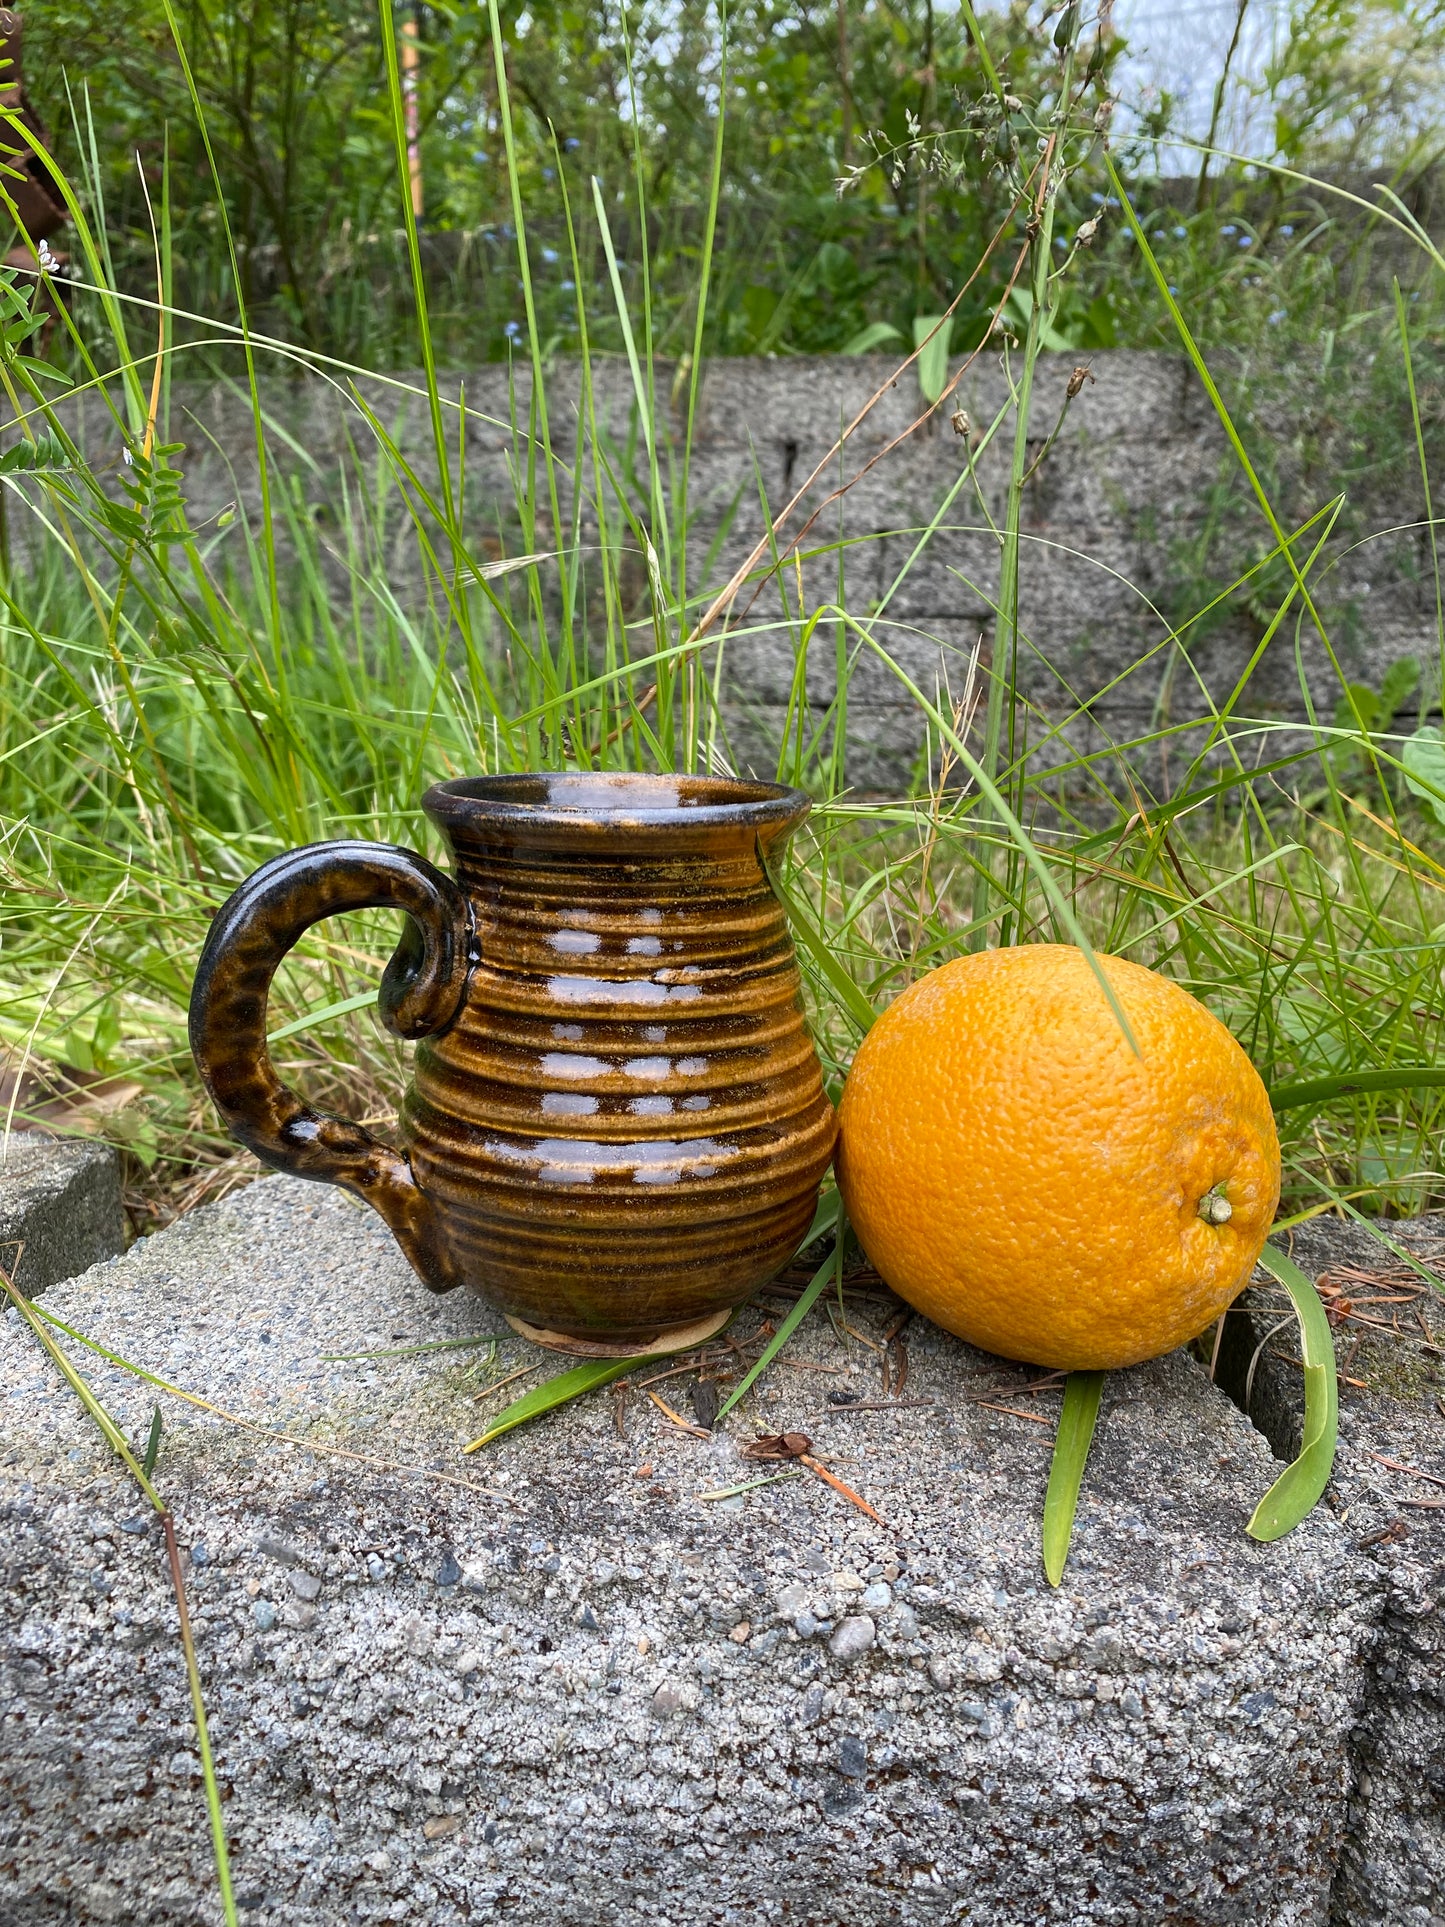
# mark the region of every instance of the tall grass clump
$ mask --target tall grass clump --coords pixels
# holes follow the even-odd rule
[[[207,519],[190,510],[176,380],[200,352],[172,297],[177,262],[170,177],[164,166],[146,204],[155,294],[120,286],[107,245],[104,169],[87,163],[66,182],[78,276],[44,352],[49,276],[0,275],[0,375],[14,416],[0,458],[8,534],[0,601],[0,1038],[6,1054],[5,1119],[101,1132],[126,1148],[137,1221],[151,1222],[248,1174],[201,1099],[184,1040],[190,979],[210,917],[237,881],[274,852],[314,838],[364,836],[428,845],[418,797],[439,776],[527,768],[729,769],[740,762],[729,662],[740,641],[775,638],[799,665],[788,720],[758,772],[807,787],[817,807],[776,881],[793,917],[819,1045],[835,1092],[871,1016],[917,974],[982,945],[1057,940],[1125,954],[1177,978],[1229,1023],[1275,1091],[1284,1138],[1288,1209],[1414,1210],[1445,1199],[1438,1163],[1445,878],[1445,754],[1430,716],[1445,659],[1424,664],[1415,717],[1338,677],[1338,706],[1319,714],[1299,668],[1306,723],[1280,724],[1251,702],[1261,662],[1333,645],[1314,586],[1345,492],[1331,487],[1290,523],[1234,421],[1122,175],[1110,185],[1156,313],[1211,395],[1249,504],[1249,536],[1220,590],[1163,614],[1146,663],[1119,663],[1113,682],[1171,663],[1205,717],[1081,749],[1100,691],[1059,685],[1064,714],[1030,703],[1022,669],[1046,653],[1023,619],[1023,488],[1039,454],[1030,434],[1033,378],[1088,255],[1071,185],[1109,169],[1110,62],[1070,6],[1011,65],[971,29],[980,84],[959,124],[875,140],[868,169],[984,183],[1000,214],[970,275],[932,300],[907,367],[946,413],[953,406],[946,331],[983,282],[995,291],[969,354],[1002,357],[1009,396],[978,442],[1012,450],[1001,520],[971,462],[927,526],[903,532],[905,559],[869,608],[813,586],[840,572],[846,540],[805,498],[768,507],[763,538],[731,576],[699,534],[693,459],[731,134],[723,110],[713,117],[689,314],[665,369],[649,256],[624,274],[610,195],[523,151],[501,19],[492,0],[485,26],[524,324],[508,412],[481,424],[509,450],[511,500],[479,505],[464,457],[476,411],[440,374],[425,250],[405,192],[404,110],[388,8],[384,121],[421,373],[375,384],[358,365],[257,332],[224,195],[214,203],[238,315],[203,331],[236,370],[251,430],[241,508]],[[395,930],[373,915],[311,932],[279,977],[271,1013],[278,1066],[326,1108],[386,1124],[406,1067],[368,1010]],[[961,530],[985,533],[999,559],[991,650],[967,657],[892,612],[911,570]],[[849,696],[864,667],[887,675],[913,705],[925,746],[913,788],[882,798],[848,788]],[[321,521],[267,374],[280,365],[346,403],[355,452]],[[1262,638],[1233,687],[1205,688],[1188,650],[1192,633],[1228,595],[1253,598]],[[540,209],[571,265],[575,359],[547,357],[532,229]],[[1427,428],[1409,372],[1420,345],[1403,302],[1392,342],[1412,405],[1422,525],[1430,522]],[[1428,235],[1388,202],[1378,217],[1440,272]],[[639,133],[629,219],[646,235],[653,215]],[[828,455],[828,486],[861,470],[850,430]],[[826,651],[836,674],[827,703],[809,702],[806,668]],[[393,425],[398,397],[425,417],[424,449]],[[906,672],[921,640],[938,665],[926,685]],[[204,98],[190,86],[201,149],[214,158]],[[601,393],[620,367],[628,403],[619,416]],[[84,96],[77,98],[76,151],[91,152]]]

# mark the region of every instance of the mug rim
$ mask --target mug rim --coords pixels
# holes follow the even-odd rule
[[[505,827],[572,831],[642,827],[677,829],[779,827],[801,821],[812,805],[806,791],[743,777],[568,770],[520,772],[452,779],[433,785],[421,800],[425,815],[444,829],[463,829],[489,824]],[[538,786],[576,789],[577,801],[570,803],[553,796],[537,797]],[[683,789],[697,797],[695,801],[680,800]],[[615,792],[617,802],[607,801],[607,792]]]

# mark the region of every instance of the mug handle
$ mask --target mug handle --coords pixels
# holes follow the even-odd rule
[[[215,916],[197,969],[189,1010],[189,1042],[203,1081],[230,1131],[262,1161],[298,1177],[342,1185],[379,1212],[423,1282],[440,1293],[462,1282],[434,1207],[418,1186],[409,1159],[358,1124],[318,1113],[281,1082],[268,1055],[266,1018],[270,983],[279,964],[309,927],[336,912],[394,906],[407,915],[402,938],[383,975],[378,997],[380,1020],[394,1035],[412,1040],[444,1029],[461,1007],[474,957],[472,922],[467,900],[453,882],[413,850],[375,842],[341,841],[310,845],[272,859],[241,884]]]

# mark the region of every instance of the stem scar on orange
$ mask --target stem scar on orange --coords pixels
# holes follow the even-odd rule
[[[1227,1028],[1177,984],[1128,960],[1098,956],[1139,1048],[1136,1055],[1084,954],[1069,945],[1030,945],[971,955],[943,966],[906,989],[871,1029],[857,1054],[841,1100],[836,1172],[847,1211],[867,1254],[891,1287],[918,1310],[973,1345],[1012,1358],[1064,1370],[1109,1369],[1155,1357],[1196,1336],[1225,1310],[1249,1279],[1279,1203],[1280,1159],[1273,1114],[1263,1082]]]

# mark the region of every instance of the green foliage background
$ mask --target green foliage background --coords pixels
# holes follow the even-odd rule
[[[718,103],[726,98],[727,132],[717,258],[704,342],[710,353],[833,352],[889,325],[911,344],[913,317],[942,310],[974,269],[1000,223],[1018,228],[1011,187],[976,112],[989,89],[962,12],[927,0],[741,1],[726,13],[726,51],[707,0],[649,0],[624,12],[602,0],[510,0],[501,10],[545,346],[570,351],[579,345],[562,197],[583,208],[599,178],[630,292],[650,251],[659,353],[688,346]],[[237,240],[244,294],[260,327],[372,366],[415,366],[419,347],[406,273],[378,11],[368,0],[136,0],[122,19],[100,0],[64,0],[27,16],[27,77],[72,174],[91,148],[121,280],[152,285],[150,213],[169,153],[178,306],[211,317],[234,313],[237,295],[218,214],[217,187]],[[1384,300],[1389,289],[1369,220],[1281,173],[1258,178],[1216,161],[1211,182],[1158,187],[1156,175],[1198,165],[1171,145],[1177,106],[1167,95],[1130,115],[1115,160],[1159,218],[1155,244],[1206,343],[1309,340]],[[1277,63],[1256,83],[1278,164],[1351,178],[1378,164],[1403,192],[1428,199],[1445,11],[1426,0],[1302,0]],[[445,362],[504,357],[517,342],[523,314],[485,5],[422,6],[420,103],[433,347]],[[1096,159],[1069,179],[1061,237],[1104,208],[1105,219],[1054,323],[1060,346],[1168,345],[1167,325],[1145,288]],[[1048,34],[1019,5],[984,15],[999,76],[1019,100],[1045,102],[1057,77]],[[1002,249],[960,307],[953,345],[973,345],[1004,283]],[[187,49],[220,174],[214,183],[175,48],[177,32]],[[606,279],[590,221],[583,223],[582,276]],[[1116,36],[1100,54],[1105,84],[1122,70],[1127,44]],[[873,159],[841,200],[835,182]],[[1016,127],[1028,157],[1034,122],[1022,114]],[[615,350],[604,319],[595,346]]]
[[[1042,350],[1127,342],[1209,353],[1231,465],[1193,549],[1170,558],[1171,665],[1226,599],[1246,600],[1263,648],[1293,649],[1321,529],[1388,476],[1433,568],[1424,482],[1439,447],[1442,256],[1426,232],[1303,177],[1305,160],[1346,184],[1363,167],[1417,198],[1430,181],[1429,106],[1441,8],[1305,0],[1280,70],[1264,79],[1281,173],[1212,158],[1207,172],[1162,182],[1172,103],[1103,155],[1113,46],[1074,95],[1062,76],[1094,60],[1093,22],[1060,53],[1046,7],[988,17],[996,96],[957,21],[917,5],[735,13],[724,80],[714,15],[512,12],[501,24],[514,130],[501,141],[498,75],[475,10],[426,15],[423,108],[429,215],[412,280],[394,138],[401,101],[379,77],[382,18],[344,0],[242,9],[141,0],[122,25],[87,0],[32,17],[26,60],[84,211],[66,238],[87,283],[53,329],[31,279],[0,270],[0,375],[24,417],[0,459],[14,549],[0,581],[0,1029],[13,1118],[61,1116],[130,1147],[138,1223],[190,1205],[248,1170],[199,1093],[185,1044],[185,1000],[208,918],[237,880],[279,849],[337,834],[426,843],[416,800],[430,778],[464,770],[584,764],[700,768],[728,758],[723,627],[698,637],[698,613],[720,585],[687,542],[692,391],[680,451],[654,435],[653,356],[838,349],[939,312],[1004,236],[964,298],[955,346],[975,340],[1023,249],[1030,265],[1003,317],[1015,389],[990,431],[1012,442],[996,634],[1017,636],[1030,373]],[[796,656],[799,726],[783,731],[775,774],[809,788],[817,808],[788,860],[816,1034],[835,1090],[863,1023],[917,973],[985,941],[1089,940],[1167,971],[1211,1004],[1283,1091],[1289,1207],[1415,1210],[1441,1200],[1445,768],[1436,724],[1445,628],[1406,686],[1341,685],[1304,749],[1296,726],[1252,717],[1253,689],[1213,690],[1221,755],[1171,760],[1171,790],[1140,788],[1159,727],[1107,760],[1047,769],[1054,735],[1030,739],[1007,641],[981,670],[977,716],[961,719],[907,680],[890,617],[820,605],[766,618]],[[247,372],[258,466],[276,485],[257,513],[193,525],[167,379],[205,372],[194,340],[237,318],[241,294],[257,327],[364,366],[405,368],[436,429],[431,460],[398,443],[353,385],[357,454],[323,540],[256,383],[284,359],[261,343]],[[394,932],[382,917],[308,938],[277,982],[282,1069],[319,1104],[385,1126],[406,1073],[399,1051],[363,1013]],[[505,575],[462,514],[458,421],[435,366],[514,351],[556,410],[515,424]],[[914,792],[880,802],[848,791],[848,680],[863,661],[907,691],[928,744]],[[638,347],[631,446],[600,430],[589,400],[595,356],[617,354],[626,330]],[[838,692],[820,719],[804,715],[808,645],[837,636]],[[1027,184],[1050,130],[1062,144],[1058,201],[1033,225]],[[102,432],[76,441],[64,371],[92,387]],[[426,594],[404,608],[395,593],[397,542],[411,546]],[[188,50],[219,178],[190,109],[175,39]],[[929,787],[945,746],[975,784]],[[157,263],[175,302],[157,336],[152,301]],[[523,327],[522,264],[535,278],[536,331]],[[716,105],[725,84],[729,111],[715,190]],[[621,257],[616,290],[602,269],[607,234]]]

